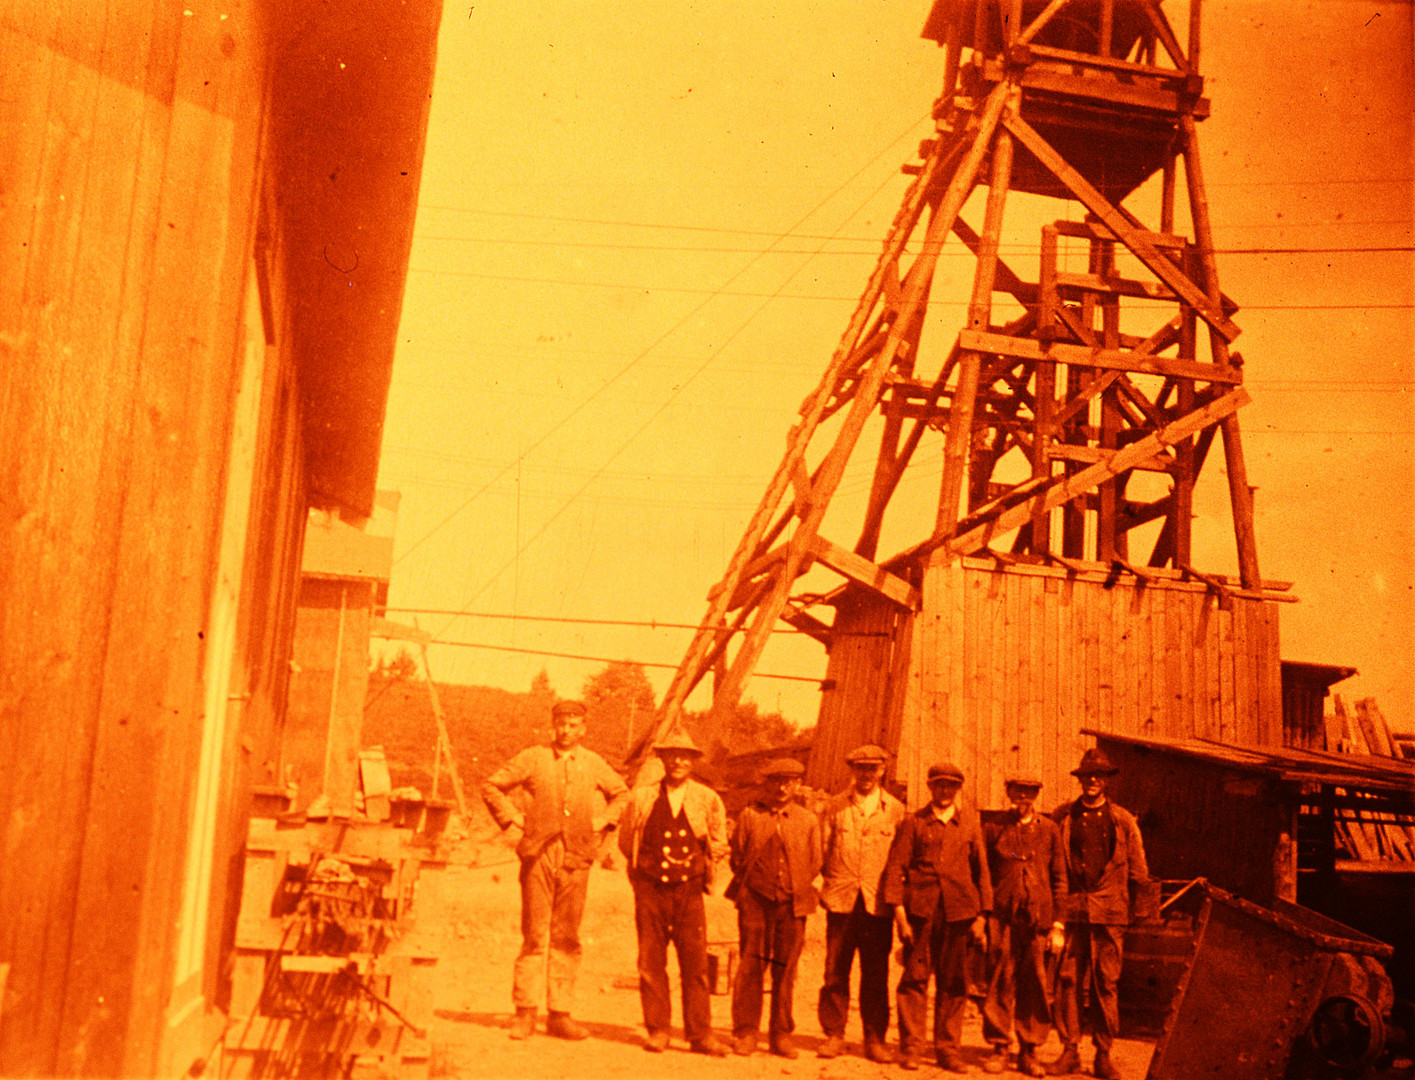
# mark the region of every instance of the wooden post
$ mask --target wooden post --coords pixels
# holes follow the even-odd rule
[[[437,726],[439,746],[444,749],[447,757],[448,774],[452,784],[459,815],[465,820],[467,813],[467,807],[463,786],[452,751],[452,746],[434,680],[430,670],[426,645],[421,645],[421,657],[431,706]]]

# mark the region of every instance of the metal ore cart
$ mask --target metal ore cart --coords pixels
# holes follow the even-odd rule
[[[1394,998],[1391,983],[1380,962],[1391,957],[1392,947],[1309,909],[1279,899],[1272,908],[1261,907],[1198,879],[1190,886],[1191,902],[1197,902],[1193,951],[1177,997],[1151,1061],[1147,1080],[1295,1080],[1300,1077],[1356,1077],[1377,1062],[1385,1048]]]

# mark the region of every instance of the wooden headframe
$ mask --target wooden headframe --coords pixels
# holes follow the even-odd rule
[[[826,624],[804,609],[814,598],[792,598],[793,584],[817,562],[905,611],[918,608],[923,569],[994,550],[1010,559],[1062,566],[1101,564],[1140,577],[1160,567],[1221,590],[1224,582],[1190,567],[1194,484],[1218,434],[1222,434],[1242,590],[1262,594],[1237,411],[1246,402],[1232,301],[1220,289],[1195,129],[1209,111],[1198,69],[1198,0],[1192,0],[1185,48],[1156,0],[937,0],[923,32],[944,49],[944,88],[935,106],[936,134],[904,170],[914,176],[842,339],[789,434],[787,451],[719,583],[710,590],[708,611],[666,695],[654,734],[677,723],[688,694],[715,670],[714,714],[729,715],[778,619],[828,637]],[[905,469],[924,437],[943,433],[943,466],[934,532],[889,558],[877,558],[883,519]],[[976,257],[965,323],[936,370],[920,370],[920,340],[940,252],[956,238]],[[819,535],[820,525],[863,430],[876,409],[883,413],[883,432],[867,506],[853,550]],[[1038,279],[1026,281],[998,252],[1010,191],[1063,199],[1085,213],[1041,228]],[[974,228],[961,213],[977,186],[988,188],[982,222]],[[1176,220],[1181,165],[1190,228],[1185,236]],[[1147,185],[1148,224],[1130,197]],[[1136,550],[1140,527],[1157,522],[1147,533],[1147,550]],[[1001,320],[993,305],[1009,298],[1013,312]]]

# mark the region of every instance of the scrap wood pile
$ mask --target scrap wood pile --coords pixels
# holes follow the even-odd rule
[[[1378,798],[1363,799],[1360,793],[1352,792],[1348,804],[1336,807],[1335,825],[1338,845],[1344,846],[1351,858],[1365,862],[1390,862],[1415,864],[1415,815],[1393,809]],[[1325,716],[1327,749],[1343,753],[1405,760],[1400,741],[1390,730],[1373,697],[1356,701],[1354,713],[1350,712],[1340,695],[1334,695],[1334,712]],[[1359,806],[1362,801],[1372,802],[1371,810]]]

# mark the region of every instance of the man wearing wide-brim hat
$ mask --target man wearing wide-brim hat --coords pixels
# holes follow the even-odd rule
[[[905,945],[904,970],[897,992],[903,1068],[918,1069],[923,1052],[927,1026],[925,1013],[929,980],[935,981],[934,1037],[936,1058],[941,1067],[959,1073],[967,1070],[959,1050],[967,995],[965,963],[970,939],[982,947],[986,941],[986,916],[994,904],[984,843],[977,814],[957,801],[965,776],[953,763],[942,762],[928,768],[930,803],[901,820],[891,846],[884,877],[884,899],[894,907],[895,927]]]
[[[732,1015],[735,1053],[748,1055],[756,1049],[763,1008],[763,973],[771,970],[770,1050],[788,1059],[799,1056],[792,1042],[794,983],[805,932],[806,919],[818,906],[818,895],[813,884],[822,864],[819,818],[794,801],[805,769],[795,758],[778,758],[767,763],[762,769],[763,797],[741,811],[731,842],[731,864],[735,875],[726,895],[737,904],[739,929],[739,966],[733,990]]]
[[[728,1054],[728,1046],[712,1032],[704,894],[711,889],[716,866],[728,853],[725,807],[716,792],[690,775],[702,753],[686,732],[677,730],[661,738],[653,747],[664,768],[660,782],[634,788],[620,822],[619,845],[628,861],[628,873],[634,891],[640,997],[647,1033],[645,1049],[657,1053],[668,1048],[671,1017],[671,1000],[667,966],[668,944],[674,944],[680,968],[684,1032],[692,1051],[715,1056]]]
[[[1054,1076],[1081,1072],[1078,1045],[1084,1028],[1090,1029],[1095,1047],[1094,1075],[1103,1080],[1120,1080],[1110,1052],[1119,1027],[1118,990],[1124,932],[1130,921],[1130,895],[1148,882],[1149,876],[1139,825],[1132,813],[1106,799],[1107,782],[1118,770],[1103,751],[1089,748],[1072,774],[1080,781],[1081,797],[1057,808],[1052,815],[1060,825],[1068,882],[1062,917],[1065,925],[1054,1010],[1055,1025],[1063,1043],[1063,1054],[1047,1068]],[[1081,1014],[1080,987],[1090,986],[1090,1008]]]
[[[892,910],[883,902],[881,891],[883,874],[896,827],[906,812],[903,804],[881,786],[889,756],[882,747],[866,743],[845,756],[852,775],[849,789],[831,799],[821,816],[824,857],[822,903],[827,910],[825,972],[819,999],[819,1020],[826,1039],[819,1050],[820,1057],[837,1057],[843,1050],[850,995],[851,970],[857,952],[859,956],[859,1010],[864,1034],[864,1056],[879,1063],[895,1060],[886,1040],[890,1015],[888,969],[893,937]]]
[[[1035,1053],[1048,1037],[1052,1026],[1046,952],[1059,945],[1067,886],[1066,864],[1059,826],[1034,807],[1043,782],[1032,773],[1013,772],[1006,777],[1004,787],[1012,809],[983,823],[994,893],[993,913],[990,917],[987,991],[983,1006],[984,1036],[995,1048],[983,1068],[990,1073],[1005,1072],[1014,1027],[1019,1041],[1016,1070],[1030,1076],[1046,1075]]]

